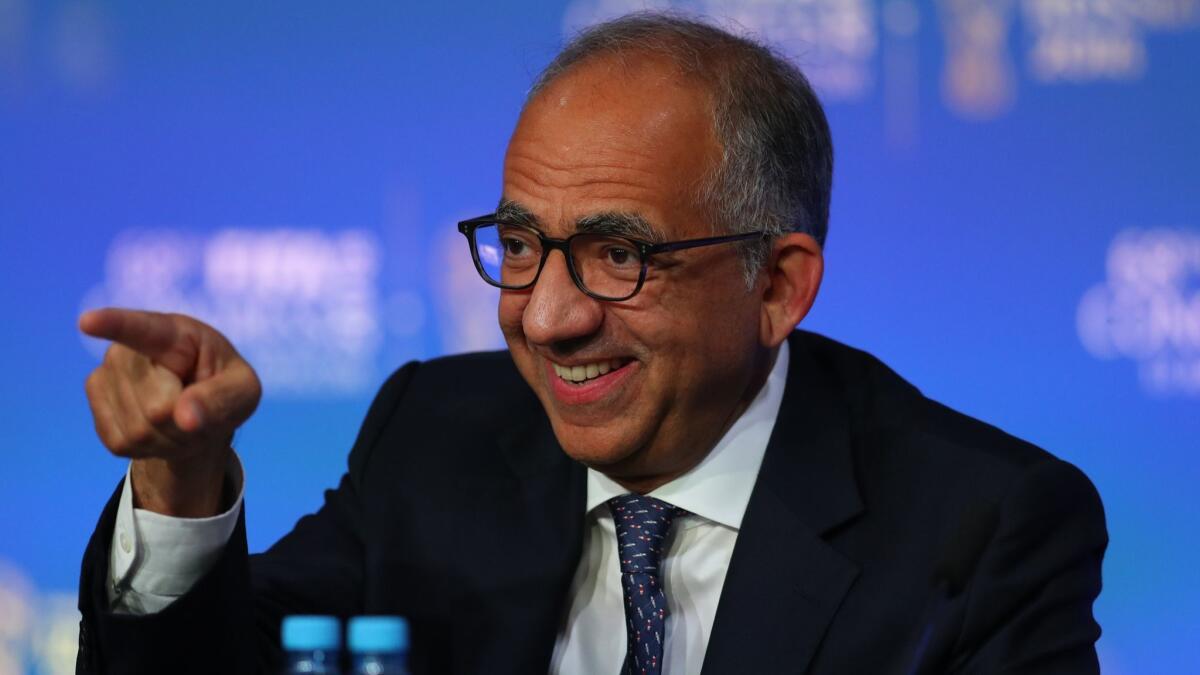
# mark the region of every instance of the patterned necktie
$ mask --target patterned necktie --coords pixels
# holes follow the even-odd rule
[[[627,494],[607,501],[615,522],[624,594],[627,635],[627,652],[622,675],[659,675],[662,671],[666,619],[668,612],[665,593],[660,573],[660,558],[672,521],[688,512],[655,498],[632,494]]]

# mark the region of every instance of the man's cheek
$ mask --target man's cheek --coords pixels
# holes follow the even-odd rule
[[[527,304],[527,295],[518,296],[502,293],[498,306],[498,318],[500,327],[506,338],[510,340],[523,334],[522,324],[524,309]]]

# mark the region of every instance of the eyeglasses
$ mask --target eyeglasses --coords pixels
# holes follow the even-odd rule
[[[468,240],[476,269],[487,283],[505,290],[522,290],[531,288],[536,282],[551,250],[559,250],[564,254],[572,280],[583,293],[597,300],[615,302],[628,300],[638,293],[644,284],[650,257],[654,254],[766,237],[766,233],[759,231],[740,234],[657,243],[653,243],[616,235],[586,232],[573,234],[565,239],[548,238],[532,227],[498,221],[494,214],[462,221],[457,228]]]

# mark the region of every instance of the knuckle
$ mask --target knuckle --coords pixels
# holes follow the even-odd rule
[[[95,396],[99,391],[102,385],[103,375],[100,368],[96,368],[85,378],[84,385],[85,392],[91,397]]]
[[[247,362],[239,357],[233,365],[231,369],[231,373],[235,380],[241,383],[241,387],[244,392],[252,394],[256,394],[261,393],[261,381],[253,367]]]
[[[249,385],[248,390],[252,397],[256,402],[261,396],[263,391],[261,381],[257,375],[253,370],[249,370]]]
[[[118,454],[123,445],[121,436],[113,430],[109,424],[97,417],[94,421],[95,430],[100,440],[104,447],[114,454]]]
[[[145,411],[150,423],[156,426],[163,425],[172,420],[174,412],[174,399],[158,398],[147,402]]]
[[[145,383],[142,392],[143,410],[153,425],[160,425],[172,418],[175,404],[179,393],[179,383],[170,375],[165,376],[157,373]]]
[[[141,449],[151,444],[155,438],[155,432],[148,420],[142,419],[131,424],[125,434],[128,446],[131,451]]]
[[[114,429],[109,427],[97,430],[103,444],[113,455],[124,457],[128,457],[133,450],[126,437]]]
[[[127,350],[124,346],[119,343],[113,342],[106,350],[103,359],[103,363],[107,365],[113,365],[121,361],[124,357]]]

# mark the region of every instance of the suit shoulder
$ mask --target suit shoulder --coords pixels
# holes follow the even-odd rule
[[[379,390],[366,416],[350,459],[352,475],[363,475],[367,463],[392,468],[380,470],[387,476],[399,461],[416,475],[434,465],[448,471],[479,460],[479,449],[484,448],[508,427],[535,419],[541,414],[538,399],[519,374],[506,350],[439,357],[424,361],[412,361],[395,370]]]
[[[508,351],[488,351],[442,356],[422,361],[410,361],[393,372],[384,385],[384,389],[401,385],[412,393],[424,396],[453,396],[463,398],[489,398],[515,390],[528,390],[527,386],[514,365]]]
[[[931,463],[948,473],[982,467],[998,473],[997,478],[1014,475],[1042,462],[1061,461],[1045,450],[983,421],[951,408],[928,397],[875,356],[820,335],[797,331],[798,343],[810,353],[830,381],[835,383],[851,412],[855,427],[866,441],[863,449],[887,455],[885,463]]]
[[[492,351],[443,356],[423,361],[412,361],[395,370],[381,388],[373,406],[396,410],[403,408],[409,416],[415,415],[430,422],[438,420],[457,420],[463,423],[477,422],[528,411],[539,405],[535,395],[521,376],[507,351]]]

